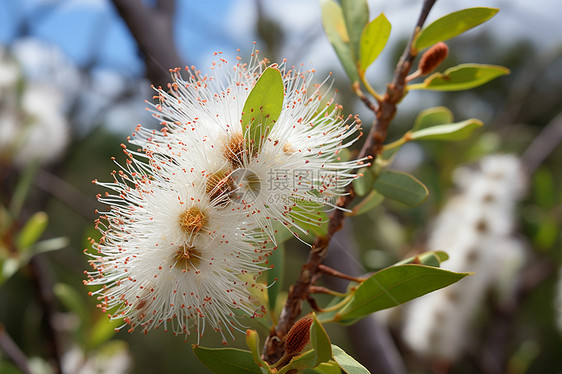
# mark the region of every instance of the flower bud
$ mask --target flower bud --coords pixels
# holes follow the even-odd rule
[[[296,322],[290,330],[287,336],[285,344],[285,350],[286,354],[293,354],[301,352],[310,340],[310,328],[313,322],[313,318],[309,316],[305,316]]]
[[[439,42],[434,45],[423,54],[419,62],[418,67],[419,70],[422,75],[426,75],[432,72],[444,61],[448,54],[448,47],[444,42]]]

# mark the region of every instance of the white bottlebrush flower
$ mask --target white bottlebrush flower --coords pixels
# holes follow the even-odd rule
[[[452,362],[468,347],[472,340],[471,329],[474,317],[480,307],[487,292],[493,289],[509,293],[513,290],[508,287],[516,283],[515,279],[524,261],[524,247],[520,240],[513,236],[515,205],[524,192],[525,181],[518,158],[510,155],[484,157],[478,170],[458,169],[455,174],[455,181],[461,192],[444,209],[438,218],[427,244],[428,249],[446,251],[450,258],[442,265],[446,269],[459,272],[474,272],[475,274],[458,283],[415,300],[408,307],[409,318],[405,321],[404,338],[411,348],[420,354]],[[504,288],[499,290],[498,284]]]
[[[93,247],[98,250],[91,263],[95,270],[88,274],[87,285],[104,285],[94,293],[101,301],[101,307],[109,312],[112,318],[122,319],[132,327],[146,331],[161,326],[174,332],[188,334],[193,326],[201,335],[208,325],[223,335],[239,325],[233,311],[237,309],[250,316],[261,314],[260,303],[252,295],[252,287],[259,287],[253,280],[264,268],[263,264],[270,248],[269,243],[251,221],[245,220],[238,212],[225,206],[223,197],[230,193],[216,180],[202,177],[196,161],[189,165],[179,165],[172,159],[159,158],[152,154],[147,163],[125,150],[130,157],[126,168],[114,173],[114,183],[97,183],[115,192],[98,199],[112,208],[108,213],[102,213],[97,225],[104,235]]]
[[[359,161],[339,162],[338,153],[357,138],[347,139],[358,131],[358,126],[340,117],[340,108],[331,101],[322,102],[322,85],[311,84],[315,71],[302,71],[287,67],[284,63],[274,67],[280,70],[284,87],[284,99],[281,112],[271,130],[257,148],[249,149],[241,121],[245,102],[266,66],[254,53],[250,63],[231,66],[224,60],[213,65],[214,75],[207,77],[192,69],[187,69],[187,79],[182,78],[179,71],[173,72],[174,81],[168,92],[158,88],[159,103],[154,106],[154,114],[164,127],[163,131],[157,132],[139,128],[133,141],[151,152],[175,159],[178,164],[185,164],[194,152],[208,161],[206,176],[221,175],[231,176],[236,186],[236,192],[233,197],[238,209],[253,217],[274,241],[274,221],[292,228],[293,232],[306,232],[305,224],[319,224],[318,219],[325,205],[334,206],[335,200],[354,177],[349,171],[360,166]]]

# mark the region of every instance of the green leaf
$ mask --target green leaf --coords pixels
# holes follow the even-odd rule
[[[411,132],[406,136],[411,140],[441,140],[456,141],[465,139],[476,129],[482,126],[483,124],[480,120],[472,118],[464,121],[450,124],[439,125],[422,129]]]
[[[468,30],[477,26],[491,18],[500,10],[496,8],[480,7],[470,8],[451,13],[438,19],[422,29],[415,40],[414,47],[420,50],[431,46],[440,41],[444,41],[452,38]]]
[[[360,75],[363,75],[367,69],[378,57],[384,48],[390,35],[391,28],[391,24],[383,13],[382,13],[370,22],[365,28],[361,36],[360,45],[360,58],[359,71]]]
[[[352,209],[351,215],[356,216],[363,214],[371,210],[380,204],[384,200],[384,196],[375,190],[373,190]]]
[[[304,370],[303,369],[303,374],[341,374],[342,372],[339,365],[338,365],[336,361],[330,360],[329,362],[323,363],[314,368],[308,368]]]
[[[324,328],[317,318],[316,315],[312,312],[313,322],[310,329],[311,339],[312,344],[317,357],[314,367],[318,365],[323,362],[328,362],[332,358],[332,354],[331,343],[329,338]]]
[[[318,236],[325,235],[327,231],[328,217],[324,210],[324,206],[320,204],[308,201],[300,201],[296,206],[292,207],[288,215],[293,222],[293,226],[308,235],[312,234]]]
[[[350,40],[341,6],[333,0],[321,0],[322,18],[322,24],[326,34],[353,85],[354,84],[359,82],[359,78],[353,54]]]
[[[283,107],[284,95],[284,85],[280,70],[275,67],[270,66],[264,70],[249,94],[244,105],[241,118],[241,122],[245,139],[248,144],[248,148],[252,150],[252,153],[257,153],[260,148],[262,140],[266,138],[280,115]]]
[[[496,78],[510,73],[509,69],[501,66],[477,64],[462,64],[448,69],[443,73],[435,73],[426,78],[423,83],[409,85],[407,89],[412,90],[419,89],[441,91],[454,91],[465,90],[477,87],[486,83]]]
[[[268,296],[270,313],[274,313],[275,309],[275,305],[277,301],[277,296],[282,288],[284,270],[285,258],[285,251],[283,243],[277,245],[277,248],[272,251],[270,256],[268,256],[268,263],[271,267],[267,272],[267,277],[269,286],[268,289]]]
[[[452,123],[454,119],[453,114],[448,108],[441,106],[430,108],[424,110],[420,112],[416,118],[413,130],[420,130],[424,128],[431,127],[438,125],[447,124]]]
[[[409,206],[417,206],[425,201],[429,193],[424,184],[414,177],[409,174],[390,170],[384,170],[379,176],[375,182],[374,189],[387,198],[397,201]]]
[[[430,266],[407,264],[406,265],[392,266],[375,273],[356,288],[349,302],[336,313],[334,320],[344,324],[349,324],[374,312],[396,306],[431,292],[452,284],[471,274],[468,273],[457,273]]]
[[[197,358],[209,369],[214,373],[219,374],[227,373],[232,374],[263,374],[259,366],[255,363],[251,352],[233,348],[208,348],[196,346],[193,346],[193,351]]]
[[[375,177],[369,168],[365,167],[358,170],[357,174],[359,177],[353,180],[353,188],[355,193],[359,196],[364,196],[369,193],[372,189],[373,185],[375,181]]]
[[[362,365],[349,355],[342,349],[336,345],[332,345],[333,355],[334,359],[338,364],[343,371],[348,374],[370,374],[370,372]]]
[[[402,265],[407,264],[419,264],[428,266],[439,267],[442,262],[446,261],[449,257],[447,253],[442,251],[431,251],[425,252],[420,254],[403,260],[393,265],[394,266]]]
[[[366,0],[340,0],[341,5],[346,27],[350,41],[353,55],[356,62],[359,60],[360,52],[360,42],[362,33],[369,20],[369,8]]]
[[[21,251],[30,247],[40,238],[47,226],[48,222],[48,215],[44,212],[37,212],[31,216],[22,229],[18,235],[16,241],[16,245]]]

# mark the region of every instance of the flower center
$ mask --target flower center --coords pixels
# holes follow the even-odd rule
[[[231,162],[232,166],[236,168],[242,167],[244,163],[244,157],[247,152],[245,145],[245,141],[241,133],[236,133],[227,139],[226,144],[226,148],[224,152],[224,157]]]
[[[189,234],[193,235],[198,233],[205,225],[207,223],[207,219],[203,212],[199,208],[195,207],[192,207],[180,214],[179,219],[179,224],[182,230]]]
[[[197,268],[199,266],[201,258],[201,254],[194,246],[182,245],[177,251],[174,256],[174,261],[175,267],[184,270],[188,270]]]
[[[215,173],[211,174],[206,183],[206,192],[209,196],[210,200],[213,204],[224,206],[227,205],[230,200],[230,196],[235,189],[234,181],[230,175],[230,171],[224,171],[222,170]]]

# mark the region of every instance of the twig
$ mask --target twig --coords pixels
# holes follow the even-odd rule
[[[0,324],[0,347],[21,371],[22,373],[27,374],[32,374],[26,357],[23,353],[11,338],[7,332],[2,324]]]
[[[156,86],[166,87],[171,80],[169,69],[182,66],[181,60],[174,46],[173,29],[174,0],[159,0],[154,9],[150,9],[145,6],[141,0],[113,0],[113,3],[137,42],[139,48],[143,55],[148,79]]]
[[[318,272],[318,267],[326,257],[328,245],[333,235],[342,227],[345,216],[344,209],[352,202],[354,195],[351,183],[346,190],[347,194],[339,198],[336,203],[340,209],[335,210],[330,217],[326,236],[317,237],[311,249],[307,263],[303,265],[298,279],[295,284],[290,287],[288,297],[280,316],[279,322],[276,327],[272,330],[265,343],[263,356],[265,360],[270,363],[276,362],[283,355],[283,347],[281,342],[300,315],[302,310],[302,302],[307,299],[314,275]],[[423,25],[436,0],[425,0],[413,35],[409,41],[399,62],[392,82],[387,86],[387,90],[375,112],[375,120],[368,136],[359,154],[358,159],[369,157],[374,158],[382,152],[383,144],[386,138],[388,126],[395,116],[397,105],[405,95],[405,80],[410,70],[417,53],[412,47],[414,37]]]

